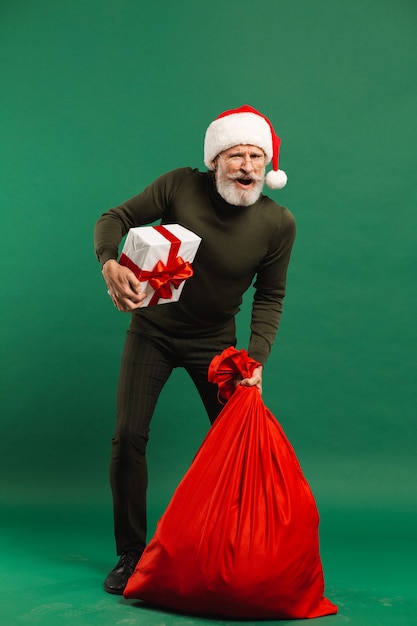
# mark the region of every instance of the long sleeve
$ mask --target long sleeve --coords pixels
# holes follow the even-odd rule
[[[255,290],[252,307],[251,328],[251,333],[248,352],[251,357],[264,364],[269,355],[277,333],[283,308],[283,300],[285,295],[287,271],[296,233],[296,225],[292,214],[287,211],[284,215],[276,240],[275,247],[263,261],[257,273],[256,280],[254,284]]]
[[[108,259],[118,259],[119,244],[130,228],[150,224],[162,218],[169,205],[169,195],[166,190],[166,183],[167,175],[163,175],[141,192],[124,203],[103,213],[96,223],[94,231],[94,245],[96,255],[102,266]]]

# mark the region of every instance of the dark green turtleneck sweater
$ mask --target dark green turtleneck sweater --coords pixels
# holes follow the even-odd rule
[[[262,194],[256,203],[247,207],[229,205],[217,192],[214,175],[189,168],[181,168],[163,175],[138,195],[101,216],[95,227],[95,250],[101,265],[110,259],[118,259],[120,241],[130,228],[154,223],[158,220],[163,224],[178,223],[196,233],[202,240],[193,264],[194,274],[186,283],[178,302],[147,307],[134,311],[130,328],[144,331],[148,334],[180,336],[207,336],[228,325],[239,310],[244,293],[255,279],[250,341],[248,351],[250,356],[264,364],[268,357],[278,329],[285,290],[287,269],[295,236],[295,220],[290,212]]]

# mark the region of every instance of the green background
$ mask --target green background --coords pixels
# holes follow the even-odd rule
[[[203,140],[206,127],[221,112],[248,102],[270,118],[282,140],[280,164],[289,177],[286,189],[267,193],[294,213],[298,226],[281,329],[264,374],[264,401],[284,426],[315,494],[321,514],[322,555],[331,596],[340,605],[340,614],[324,623],[413,624],[405,608],[415,604],[416,440],[416,204],[417,4],[412,0],[269,0],[232,2],[101,0],[45,1],[0,1],[1,117],[2,375],[0,461],[0,498],[4,562],[0,567],[10,624],[49,619],[40,608],[51,601],[56,576],[68,590],[63,565],[79,566],[76,579],[91,576],[90,599],[60,599],[61,613],[52,615],[50,623],[114,623],[114,598],[102,595],[101,580],[114,561],[110,495],[107,478],[119,359],[129,318],[113,309],[93,253],[92,231],[99,214],[135,194],[162,172],[181,166],[203,167]],[[149,454],[151,531],[209,426],[195,391],[183,371],[175,371],[161,398],[153,423]],[[247,347],[250,292],[238,319],[239,347]],[[118,602],[118,616],[141,620],[142,613]],[[83,605],[83,614],[63,613],[62,605]],[[159,617],[151,613],[142,623],[159,624]],[[57,557],[56,573],[46,555]],[[31,585],[22,602],[21,585]]]

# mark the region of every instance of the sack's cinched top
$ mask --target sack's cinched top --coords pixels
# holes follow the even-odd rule
[[[324,597],[324,581],[319,549],[318,530],[319,516],[313,495],[303,474],[294,451],[277,420],[266,407],[257,388],[235,385],[236,378],[250,377],[257,362],[249,358],[246,352],[231,347],[213,359],[209,372],[210,380],[218,382],[220,395],[229,399],[205,438],[188,471],[182,479],[125,589],[124,596],[188,614],[245,619],[298,619],[323,616],[337,612],[337,607]]]
[[[218,385],[219,394],[224,400],[228,400],[235,390],[236,386],[235,382],[237,375],[243,379],[251,377],[255,368],[261,364],[250,357],[245,350],[238,350],[230,346],[220,354],[214,357],[209,367],[208,374],[209,381]]]

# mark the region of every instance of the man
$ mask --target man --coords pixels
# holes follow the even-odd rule
[[[262,368],[268,357],[278,328],[285,291],[287,269],[295,236],[295,220],[290,212],[262,194],[264,180],[271,189],[285,186],[286,176],[278,167],[280,141],[268,119],[251,107],[246,106],[224,112],[209,125],[205,136],[204,157],[207,173],[189,168],[181,168],[164,174],[138,195],[101,216],[95,227],[95,247],[109,294],[118,310],[132,314],[122,359],[117,398],[117,419],[113,441],[110,476],[113,498],[116,547],[120,560],[104,581],[108,593],[122,594],[146,544],[146,497],[147,481],[146,450],[150,422],[158,397],[173,368],[182,366],[192,378],[212,424],[222,408],[218,400],[216,386],[208,382],[208,366],[214,356],[230,346],[236,346],[235,319],[244,293],[255,280],[248,354],[260,363],[251,377],[240,381],[241,385],[262,387]],[[186,282],[179,301],[140,308],[145,295],[135,274],[117,262],[120,241],[130,228],[153,223],[157,220],[163,224],[178,223],[197,234],[202,240],[193,264],[194,275]],[[273,169],[265,176],[265,167],[272,160]]]

